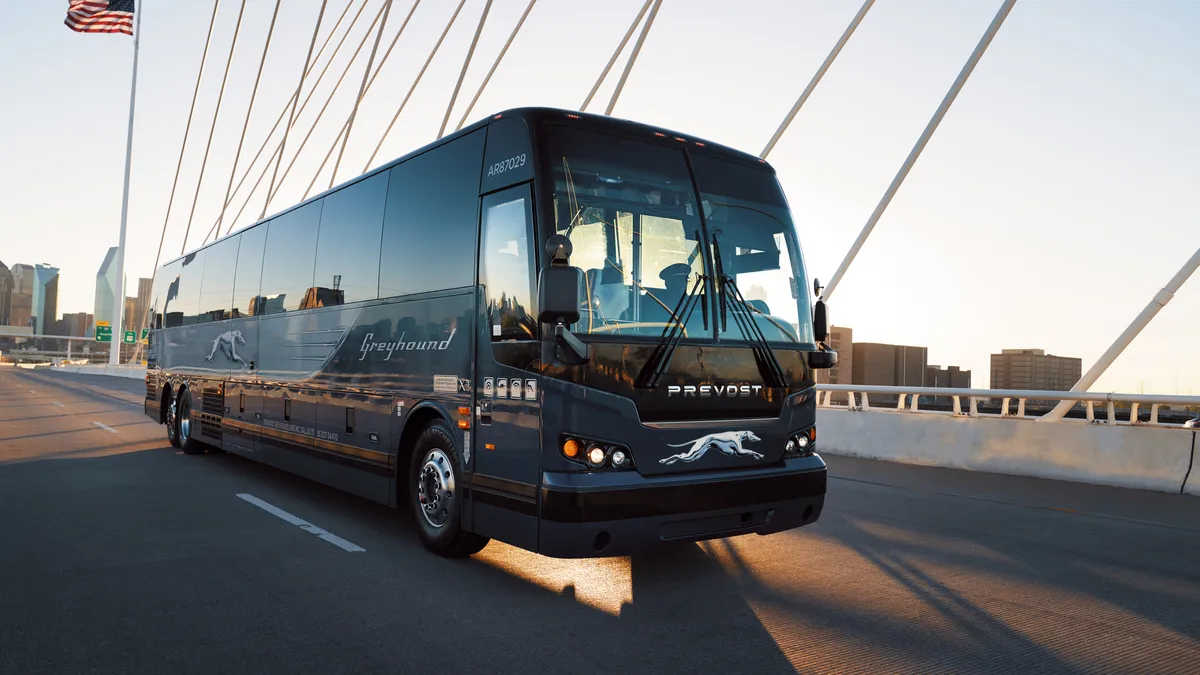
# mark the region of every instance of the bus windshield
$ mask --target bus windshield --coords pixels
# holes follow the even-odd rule
[[[560,126],[546,126],[547,169],[554,182],[555,232],[567,235],[573,245],[571,264],[584,272],[582,295],[590,300],[571,330],[583,335],[660,337],[682,299],[694,291],[699,297],[691,314],[682,318],[685,339],[712,341],[715,327],[720,340],[749,341],[739,327],[753,320],[766,340],[774,343],[807,344],[814,342],[801,255],[782,193],[772,173],[692,153],[695,184],[683,150],[616,136]],[[732,280],[745,304],[734,303],[727,288],[724,302],[712,302],[715,285],[697,281],[713,275],[719,269]],[[715,265],[714,250],[720,250],[721,264]]]

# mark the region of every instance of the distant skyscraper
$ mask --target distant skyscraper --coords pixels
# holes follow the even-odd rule
[[[53,334],[57,328],[57,294],[60,269],[47,264],[38,264],[33,267],[34,277],[34,285],[32,301],[31,314],[35,334]]]
[[[849,327],[842,327],[834,326],[829,328],[829,334],[826,344],[839,355],[837,363],[833,368],[815,370],[815,379],[817,383],[826,384],[851,384],[853,369],[853,329]]]
[[[1081,358],[1063,357],[1047,354],[1042,349],[1003,349],[1001,354],[991,354],[991,374],[990,389],[1009,389],[1063,391],[1070,390],[1081,377]]]
[[[12,274],[7,266],[2,262],[0,262],[0,325],[9,325],[11,310],[11,298],[13,283]]]
[[[135,310],[131,324],[131,330],[137,330],[139,326],[143,325],[148,326],[148,322],[144,323],[152,295],[153,278],[138,278],[138,292],[136,298],[136,305]]]
[[[954,388],[969,389],[971,385],[971,370],[962,371],[958,366],[949,366],[944,368],[933,365],[926,367],[925,386],[932,387]]]
[[[70,314],[63,314],[62,320],[63,330],[63,335],[74,337],[82,337],[89,336],[92,331],[92,315],[81,312]]]
[[[32,329],[31,317],[32,319],[34,289],[36,284],[34,269],[31,265],[23,264],[16,264],[11,268],[12,284],[9,325]]]
[[[874,343],[853,343],[853,384],[892,386],[923,386],[927,363],[927,348],[910,346]]]
[[[116,258],[117,248],[112,246],[108,251],[97,273],[96,279],[94,313],[94,321],[106,321],[111,323],[117,298]]]

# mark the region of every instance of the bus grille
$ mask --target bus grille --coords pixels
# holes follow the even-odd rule
[[[220,421],[223,413],[223,387],[218,386],[214,388],[203,388],[201,394],[201,412],[206,413],[199,419],[201,435],[218,442],[222,441],[222,426]]]

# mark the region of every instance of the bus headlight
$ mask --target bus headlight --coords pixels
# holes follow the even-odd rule
[[[607,459],[607,454],[604,448],[599,445],[591,445],[588,450],[587,458],[590,465],[597,468],[604,465]]]
[[[786,459],[809,456],[815,451],[815,426],[791,434],[785,446],[784,457]]]
[[[560,451],[562,456],[573,463],[582,465],[593,470],[629,470],[635,468],[633,456],[627,446],[616,444],[599,439],[563,434],[560,439]]]

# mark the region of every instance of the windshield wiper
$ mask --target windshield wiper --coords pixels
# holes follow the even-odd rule
[[[663,332],[659,344],[652,353],[641,370],[635,382],[635,387],[646,389],[654,388],[658,386],[670,363],[677,345],[684,335],[687,323],[694,310],[707,277],[698,273],[696,282],[690,291],[680,298]],[[708,311],[707,302],[701,302],[704,329],[708,331]],[[699,235],[697,231],[697,241],[699,242]]]
[[[753,309],[738,288],[734,279],[725,273],[717,236],[713,236],[713,249],[716,260],[717,291],[719,302],[721,329],[724,333],[727,329],[727,302],[734,305],[733,314],[735,322],[745,338],[752,343],[752,348],[758,368],[764,379],[764,385],[769,388],[788,388],[789,382],[783,369],[753,316]]]

